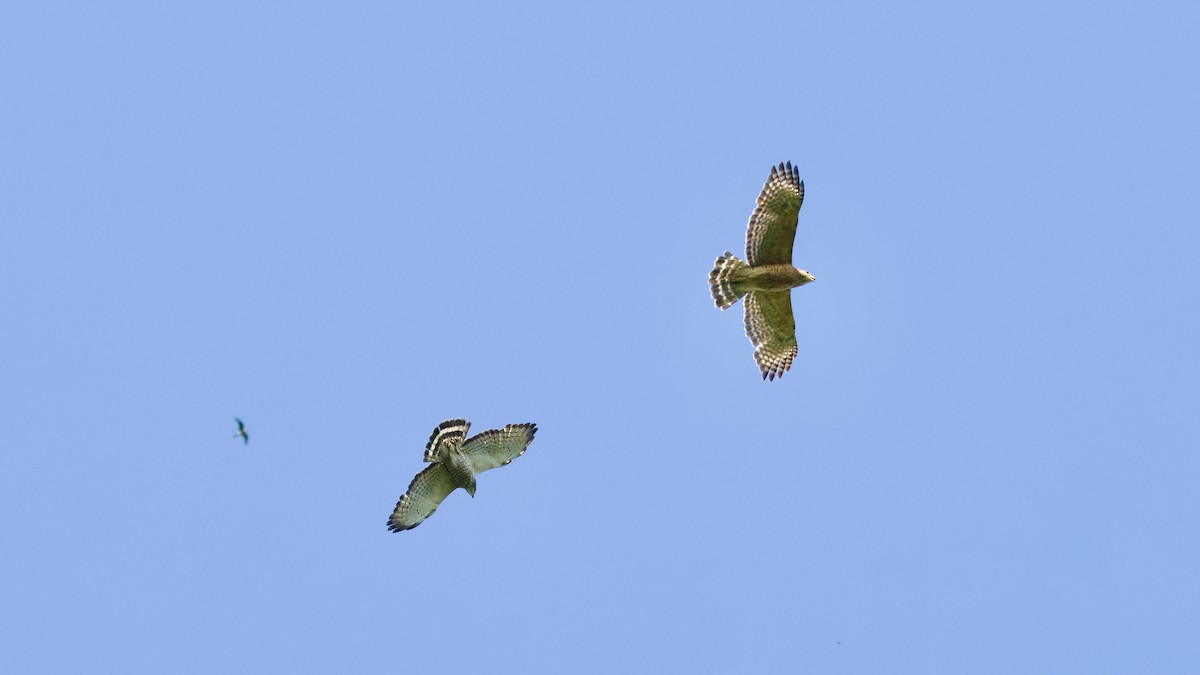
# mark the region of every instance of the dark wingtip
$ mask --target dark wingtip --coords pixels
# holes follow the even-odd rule
[[[387,525],[389,531],[394,533],[398,533],[404,531],[410,530],[421,524],[419,523],[406,527],[399,524],[392,523],[390,518]]]

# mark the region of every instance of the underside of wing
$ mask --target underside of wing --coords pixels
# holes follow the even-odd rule
[[[402,495],[388,521],[389,530],[396,532],[415,528],[436,511],[437,507],[455,488],[448,471],[441,463],[434,463],[417,474],[410,484],[406,493]]]
[[[434,429],[427,444],[423,459],[427,462],[435,461],[442,447],[447,444],[458,445],[462,444],[470,427],[470,423],[460,418],[443,421]]]
[[[502,429],[494,429],[485,431],[467,440],[463,448],[472,465],[473,470],[477,474],[483,471],[505,465],[523,453],[532,441],[537,429],[534,423],[508,424]]]
[[[798,171],[788,162],[771,168],[771,173],[758,198],[756,207],[749,220],[747,232],[746,253],[748,263],[752,266],[771,264],[792,264],[792,252],[798,217],[804,195],[804,186],[798,175]]]
[[[789,369],[798,350],[795,334],[795,327],[790,298],[790,290],[778,291],[755,291],[748,294],[744,300],[746,333],[755,349],[755,358],[764,379],[773,380]]]

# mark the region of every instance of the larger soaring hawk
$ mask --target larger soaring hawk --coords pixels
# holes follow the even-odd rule
[[[795,168],[788,162],[771,169],[770,175],[757,199],[757,205],[749,220],[746,241],[746,263],[727,251],[717,259],[709,277],[711,290],[716,306],[724,311],[745,294],[745,331],[755,349],[755,358],[764,379],[773,380],[788,370],[798,351],[789,289],[816,280],[809,273],[792,266],[792,252],[799,211],[804,198],[804,185]]]
[[[470,424],[463,419],[452,419],[441,422],[432,432],[424,454],[424,461],[432,463],[414,477],[406,492],[399,500],[388,521],[389,530],[396,532],[415,528],[434,512],[443,500],[457,488],[464,488],[473,498],[476,488],[476,474],[507,464],[524,453],[536,433],[536,424],[528,423],[507,425],[502,429],[488,430],[466,439]]]

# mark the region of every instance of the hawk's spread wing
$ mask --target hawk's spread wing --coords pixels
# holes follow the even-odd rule
[[[393,533],[414,528],[435,512],[440,503],[456,488],[448,472],[442,464],[434,463],[417,474],[410,484],[406,493],[402,495],[388,521],[388,527]]]
[[[462,448],[471,462],[473,471],[477,474],[483,471],[505,465],[524,453],[536,433],[536,425],[531,423],[508,424],[502,429],[494,429],[485,431],[467,440]]]
[[[461,444],[465,438],[471,424],[463,419],[450,419],[442,422],[434,429],[427,444],[423,459],[427,462],[436,461],[442,446],[448,444]]]
[[[749,220],[747,233],[746,254],[748,263],[752,266],[772,264],[792,264],[792,251],[798,216],[804,198],[804,184],[799,179],[797,170],[788,162],[771,168],[771,173],[757,200],[757,205]]]
[[[778,291],[752,291],[744,299],[746,333],[755,348],[755,358],[764,379],[773,379],[788,370],[798,350],[795,334],[795,326],[790,299],[790,290]]]

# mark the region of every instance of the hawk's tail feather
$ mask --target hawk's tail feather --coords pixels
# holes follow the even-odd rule
[[[447,443],[463,444],[470,425],[465,419],[458,418],[443,421],[432,432],[424,454],[424,461],[429,462],[435,461],[440,444]]]
[[[737,283],[741,271],[750,267],[731,253],[727,251],[717,259],[709,276],[711,292],[717,308],[724,310],[732,305],[748,291]]]

